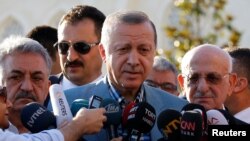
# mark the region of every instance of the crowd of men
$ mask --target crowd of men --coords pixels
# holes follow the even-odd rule
[[[0,140],[26,140],[61,141],[86,140],[90,141],[105,140],[119,141],[124,140],[153,141],[171,138],[165,132],[157,127],[157,118],[165,109],[171,109],[180,113],[190,103],[199,105],[204,108],[205,112],[213,109],[225,111],[245,123],[250,123],[250,86],[249,65],[250,49],[242,48],[231,50],[225,50],[216,45],[208,44],[202,44],[188,51],[184,56],[181,63],[181,74],[177,71],[176,67],[163,57],[156,56],[157,42],[157,34],[154,24],[144,12],[128,10],[114,12],[106,16],[95,7],[86,5],[76,5],[61,18],[57,29],[47,26],[39,26],[30,31],[25,37],[13,35],[5,39],[0,45],[0,76],[1,81],[0,92]],[[54,129],[40,131],[34,134],[24,125],[21,114],[24,107],[34,102],[51,112],[55,112],[50,97],[49,88],[55,83],[62,86],[68,105],[63,105],[74,109],[81,105],[76,114],[71,120],[66,120]],[[34,124],[33,117],[43,113],[39,111],[28,120]],[[101,72],[103,62],[106,67],[106,75]],[[87,100],[87,107],[83,106],[83,100]],[[62,105],[66,101],[59,101]],[[89,107],[93,104],[95,108]],[[51,72],[53,67],[55,71]]]

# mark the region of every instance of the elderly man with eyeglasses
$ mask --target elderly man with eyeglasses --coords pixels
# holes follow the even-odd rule
[[[215,109],[224,109],[224,103],[227,97],[232,93],[234,86],[236,82],[236,74],[231,73],[232,69],[232,61],[230,55],[225,51],[219,47],[214,45],[208,44],[204,44],[199,46],[192,49],[185,54],[182,60],[181,67],[181,73],[178,77],[179,83],[183,90],[183,94],[186,96],[187,100],[191,103],[199,104],[205,107],[206,110]]]

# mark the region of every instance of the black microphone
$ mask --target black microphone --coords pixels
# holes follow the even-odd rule
[[[199,141],[202,137],[202,126],[203,122],[202,115],[197,111],[192,110],[190,111],[185,111],[182,116],[181,121],[180,127],[181,139],[183,141]]]
[[[31,102],[33,103],[29,103],[22,109],[21,114],[21,119],[22,123],[27,129],[33,133],[36,133],[45,130],[53,128],[56,128],[56,117],[48,110],[43,106],[35,102]]]
[[[199,112],[201,114],[202,118],[202,131],[203,135],[207,135],[207,127],[208,129],[207,122],[207,116],[205,108],[201,105],[192,103],[190,103],[186,105],[182,108],[182,113],[185,111],[193,110]]]
[[[156,116],[155,109],[149,104],[145,102],[141,102],[136,104],[131,108],[127,116],[128,117],[123,119],[127,119],[127,121],[122,123],[126,123],[127,124],[123,126],[127,129],[128,129],[128,134],[127,138],[130,138],[127,140],[134,141],[139,141],[141,136],[141,133],[146,133],[150,132],[154,125],[156,120]]]
[[[73,116],[75,116],[78,111],[82,108],[85,107],[83,108],[88,108],[89,106],[89,101],[84,99],[75,99],[72,103],[70,109],[72,113]]]
[[[107,118],[107,120],[104,124],[104,128],[106,128],[108,132],[109,138],[109,140],[113,139],[118,137],[118,133],[117,131],[118,125],[122,124],[121,123],[122,115],[122,111],[120,106],[118,102],[112,99],[105,99],[100,103],[100,107],[102,107],[106,109],[106,113],[105,114]]]
[[[162,111],[159,115],[157,119],[157,125],[159,130],[160,130],[164,137],[165,138],[159,140],[165,140],[163,139],[170,141],[180,141],[180,129],[181,115],[182,117],[181,113],[175,110],[171,109],[167,109],[167,110]]]

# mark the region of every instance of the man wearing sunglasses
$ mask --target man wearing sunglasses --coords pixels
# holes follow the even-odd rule
[[[98,45],[100,41],[101,35],[101,30],[103,23],[105,19],[105,15],[100,11],[94,7],[85,5],[78,5],[73,7],[70,11],[63,16],[59,23],[58,30],[58,42],[54,46],[58,48],[61,69],[63,73],[58,75],[59,80],[55,83],[60,83],[64,90],[87,84],[93,82],[97,81],[98,79],[102,78],[102,71],[101,73],[102,65],[102,60],[99,53],[98,49]]]
[[[192,49],[185,54],[182,60],[181,67],[181,74],[177,76],[179,83],[183,90],[183,93],[186,97],[189,102],[199,104],[205,107],[206,110],[215,109],[224,109],[224,103],[227,97],[227,96],[231,95],[236,81],[236,74],[232,73],[232,63],[230,55],[225,51],[217,46],[209,44],[204,44],[199,46]]]
[[[179,94],[177,87],[178,83],[177,81],[177,77],[178,73],[176,67],[167,60],[164,58],[160,56],[155,56],[154,59],[153,68],[145,81],[145,83],[153,87],[159,88],[171,94],[178,96]]]
[[[0,139],[2,141],[50,141],[74,141],[84,134],[90,134],[98,132],[102,128],[103,124],[107,119],[104,115],[105,109],[102,108],[89,110],[83,109],[79,111],[72,121],[64,124],[59,130],[55,129],[48,131],[42,131],[41,133],[30,135],[28,134],[18,135],[8,131],[2,131],[9,126],[7,116],[8,116],[11,123],[15,125],[20,133],[27,133],[28,131],[22,124],[20,117],[21,109],[27,104],[31,102],[37,102],[42,104],[48,93],[50,84],[48,77],[49,76],[52,62],[48,53],[39,43],[31,39],[18,36],[12,36],[5,39],[0,45],[0,74],[1,78],[0,81],[4,84],[0,86]],[[7,87],[1,87],[3,85]]]

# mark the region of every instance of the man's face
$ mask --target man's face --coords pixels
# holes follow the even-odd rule
[[[99,45],[93,45],[88,53],[81,53],[76,50],[71,46],[69,48],[66,54],[62,54],[59,49],[60,64],[64,74],[69,80],[75,84],[80,85],[86,84],[91,82],[100,76],[101,74],[102,61],[99,53],[98,46]],[[67,42],[72,44],[73,43],[80,42],[82,41],[89,44],[98,43],[99,41],[97,36],[95,32],[95,25],[93,21],[89,19],[85,19],[80,22],[73,25],[65,22],[63,22],[60,26],[58,30],[58,42]]]
[[[223,104],[228,94],[229,95],[230,95],[233,87],[233,83],[235,75],[228,72],[227,64],[225,60],[217,58],[216,54],[215,57],[211,56],[207,57],[197,57],[194,59],[190,61],[189,66],[187,66],[186,71],[185,73],[181,74],[178,78],[179,81],[181,86],[183,87],[184,93],[187,97],[188,101],[192,103],[200,104],[204,106],[206,110],[215,109],[221,109],[223,108]]]
[[[8,128],[9,124],[8,119],[8,113],[9,115],[8,109],[9,107],[10,109],[11,105],[10,101],[7,100],[7,96],[6,89],[1,86],[0,87],[0,128],[4,129]]]
[[[32,102],[37,102],[41,104],[43,104],[45,100],[49,90],[50,82],[48,79],[49,72],[48,71],[47,66],[44,60],[40,55],[33,53],[15,53],[14,55],[8,56],[7,57],[5,62],[6,82],[6,87],[8,95],[8,98],[13,105],[13,106],[10,111],[20,111],[25,105],[26,104]]]
[[[157,71],[153,69],[148,76],[145,82],[150,85],[154,87],[158,87],[165,91],[175,95],[178,96],[179,94],[177,88],[177,77],[173,72],[169,70],[161,71]]]
[[[119,89],[133,90],[137,90],[143,82],[151,70],[153,62],[153,58],[155,54],[155,50],[154,33],[152,27],[149,23],[144,23],[140,24],[120,24],[116,26],[111,34],[110,39],[109,46],[105,48],[105,54],[101,47],[101,53],[103,58],[106,62],[106,66],[112,83]]]

